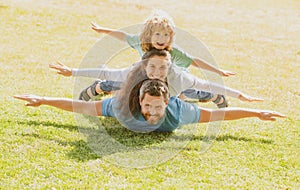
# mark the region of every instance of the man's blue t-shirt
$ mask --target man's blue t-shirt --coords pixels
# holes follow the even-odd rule
[[[141,113],[136,118],[132,116],[132,118],[122,119],[122,117],[119,117],[118,112],[114,105],[116,101],[115,97],[102,100],[102,116],[115,117],[119,120],[120,124],[121,123],[130,130],[142,132],[149,132],[153,131],[160,132],[168,132],[172,131],[176,129],[182,125],[194,123],[198,123],[200,118],[200,114],[201,110],[196,105],[189,103],[183,101],[175,97],[171,97],[169,100],[164,117],[155,125],[149,125],[144,118]]]

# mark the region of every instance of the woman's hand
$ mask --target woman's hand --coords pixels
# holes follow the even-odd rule
[[[49,67],[53,69],[57,70],[57,73],[67,77],[72,76],[72,69],[58,61],[56,62],[58,63],[53,63],[49,64]]]
[[[263,101],[263,99],[249,96],[249,95],[244,94],[240,94],[238,97],[238,99],[240,99],[242,101],[255,102],[259,101]]]

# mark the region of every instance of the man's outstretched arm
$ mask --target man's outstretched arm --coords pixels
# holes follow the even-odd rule
[[[89,102],[83,101],[64,98],[41,97],[40,96],[32,95],[15,95],[14,98],[22,100],[28,102],[24,105],[28,106],[37,107],[42,105],[46,105],[67,111],[79,113],[94,116],[102,116],[102,101]]]
[[[235,120],[239,119],[252,117],[256,117],[262,120],[264,120],[275,121],[277,117],[278,118],[283,118],[286,116],[282,114],[274,111],[264,110],[260,110],[241,108],[229,108],[214,110],[202,108],[201,109],[200,119],[199,122],[210,122],[224,120]]]

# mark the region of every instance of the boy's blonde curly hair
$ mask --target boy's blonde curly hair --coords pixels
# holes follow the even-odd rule
[[[151,38],[153,34],[158,28],[160,29],[164,29],[170,32],[170,41],[167,47],[166,46],[166,50],[170,51],[172,48],[171,46],[173,42],[175,33],[175,26],[171,17],[165,12],[161,10],[154,10],[150,16],[148,17],[144,23],[142,31],[140,35],[140,39],[141,45],[143,51],[146,52],[153,48],[151,41]]]

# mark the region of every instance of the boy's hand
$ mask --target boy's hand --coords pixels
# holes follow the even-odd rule
[[[104,28],[99,26],[99,25],[93,22],[91,22],[91,28],[95,31],[99,33],[102,33]]]
[[[42,103],[43,98],[39,96],[34,95],[30,95],[24,94],[26,95],[17,95],[13,96],[14,98],[22,100],[29,102],[24,105],[29,106],[37,107],[41,105]]]
[[[224,70],[220,70],[220,73],[219,74],[224,77],[226,77],[236,75],[236,73],[234,72]]]
[[[127,33],[123,31],[115,30],[114,29],[106,28],[102,27],[97,24],[93,22],[91,22],[91,28],[98,33],[107,34],[122,41],[126,41],[126,37]]]
[[[58,61],[57,62],[56,64],[54,63],[49,64],[49,67],[53,69],[57,70],[57,73],[65,76],[72,76],[72,69]]]

